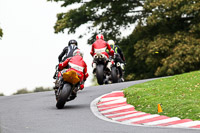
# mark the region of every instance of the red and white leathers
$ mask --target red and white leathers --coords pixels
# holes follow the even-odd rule
[[[114,54],[114,52],[108,43],[106,42],[101,38],[98,38],[97,36],[97,40],[92,44],[92,48],[90,53],[93,57],[96,53],[101,53],[108,61],[109,57],[110,54],[112,57]],[[107,67],[110,71],[111,69],[111,65],[112,65],[110,61],[109,61],[107,65]],[[96,63],[93,63],[92,65],[93,69],[93,73],[96,68]],[[106,51],[107,48],[109,51],[109,55],[108,54]]]
[[[89,74],[87,72],[87,66],[85,62],[82,57],[83,56],[77,55],[74,56],[67,59],[62,63],[60,63],[58,69],[61,70],[67,66],[69,65],[69,69],[66,70],[68,71],[72,70],[76,71],[80,79],[80,82],[84,81],[88,78]],[[84,87],[84,86],[82,83],[80,86],[80,89],[83,89]]]
[[[106,51],[107,48],[109,51],[109,53],[112,57],[114,54],[114,52],[108,43],[101,39],[97,39],[92,45],[92,48],[90,53],[93,57],[96,53],[103,53],[101,54],[105,55],[106,58],[109,58],[109,56],[107,52]]]

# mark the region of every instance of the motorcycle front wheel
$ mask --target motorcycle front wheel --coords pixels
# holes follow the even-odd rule
[[[61,91],[60,89],[60,91],[57,102],[56,106],[58,109],[62,109],[64,106],[67,100],[70,95],[71,91],[71,85],[66,83],[66,85],[65,83],[63,87]]]
[[[102,85],[104,80],[104,70],[103,72],[104,68],[104,65],[100,64],[98,65],[97,65],[96,69],[96,73],[97,81],[99,85]]]

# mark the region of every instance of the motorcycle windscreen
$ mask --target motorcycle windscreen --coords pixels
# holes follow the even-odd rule
[[[73,70],[63,73],[63,80],[74,85],[75,84],[77,84],[80,80],[77,74],[74,70]]]

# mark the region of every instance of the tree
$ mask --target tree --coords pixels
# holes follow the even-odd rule
[[[93,42],[94,37],[96,33],[100,32],[104,34],[106,38],[111,38],[117,41],[122,48],[125,54],[127,64],[126,69],[126,73],[125,75],[127,80],[139,79],[178,74],[199,69],[200,65],[199,35],[200,31],[200,0],[122,0],[92,0],[88,2],[84,2],[81,0],[47,0],[50,1],[63,1],[62,8],[79,2],[80,7],[71,10],[66,13],[59,13],[57,16],[57,21],[54,27],[55,33],[62,32],[66,29],[68,29],[68,33],[75,33],[77,28],[84,24],[88,24],[89,33],[93,33],[89,43]],[[128,26],[132,26],[132,24],[137,24],[132,34],[127,37],[120,39],[120,29],[123,27],[128,28]]]
[[[38,87],[36,87],[33,92],[39,92],[48,91],[52,91],[54,89],[50,88]]]
[[[1,28],[0,29],[0,40],[3,35],[3,32]]]
[[[12,95],[22,94],[31,93],[25,88],[18,90],[17,92]]]
[[[82,25],[84,24],[88,24],[88,29],[87,27],[89,33],[93,33],[91,39],[89,39],[89,43],[93,42],[95,38],[94,36],[98,33],[100,32],[104,34],[105,38],[111,38],[115,40],[120,37],[121,31],[120,33],[120,28],[125,27],[123,28],[127,28],[132,24],[136,22],[136,21],[140,16],[142,11],[140,10],[135,9],[143,6],[143,2],[141,2],[145,0],[114,0],[116,1],[110,0],[92,0],[88,2],[84,2],[84,0],[46,0],[49,1],[57,1],[55,2],[61,1],[63,2],[62,7],[67,7],[67,6],[79,3],[81,7],[74,9],[73,9],[65,13],[61,13],[57,14],[57,21],[54,27],[55,31],[55,33],[62,32],[66,29],[68,29],[68,33],[75,33],[76,29]],[[84,35],[84,33],[83,32],[80,36]]]
[[[128,79],[138,79],[145,78],[178,74],[194,70],[198,70],[200,67],[200,44],[200,35],[199,37],[200,29],[200,1],[196,0],[169,0],[171,1],[163,0],[147,0],[144,5],[144,16],[148,16],[144,19],[141,19],[137,26],[133,32],[129,37],[124,39],[121,43],[129,41],[125,48],[125,52],[128,62],[131,60],[135,60],[133,64],[128,63],[127,68],[130,73],[126,74]]]
[[[0,93],[0,96],[4,96],[4,94],[2,93]]]
[[[33,91],[29,91],[25,88],[19,90],[15,93],[12,95],[23,94],[30,93],[39,92],[48,91],[52,91],[53,89],[49,87],[46,88],[42,87],[36,87]]]

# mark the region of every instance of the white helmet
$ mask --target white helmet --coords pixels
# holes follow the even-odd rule
[[[83,53],[80,49],[76,49],[73,53],[73,56],[79,55],[83,57],[84,54]]]
[[[112,40],[109,40],[108,43],[110,45],[114,45],[116,43]]]

